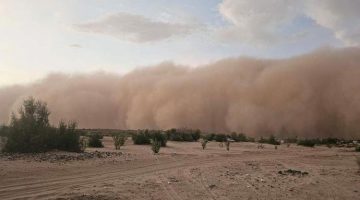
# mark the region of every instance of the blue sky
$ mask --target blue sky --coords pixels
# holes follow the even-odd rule
[[[304,0],[297,1],[281,0],[255,1],[239,0],[152,0],[50,0],[0,0],[0,86],[31,82],[54,72],[69,73],[89,73],[101,70],[123,74],[137,67],[145,67],[166,61],[193,66],[204,64],[228,57],[247,56],[274,58],[281,58],[305,53],[324,46],[358,46],[360,29],[358,24],[360,5],[356,0],[337,1],[333,0],[324,0],[315,3]]]

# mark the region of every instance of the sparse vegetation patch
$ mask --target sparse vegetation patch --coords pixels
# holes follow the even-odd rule
[[[290,169],[286,169],[288,170],[278,171],[278,174],[283,175],[302,176],[308,175],[310,173],[303,171]]]
[[[166,131],[166,133],[167,139],[171,141],[181,141],[194,142],[199,140],[201,135],[201,131],[197,129],[198,130],[186,129],[170,129]]]
[[[115,149],[117,150],[121,149],[119,148],[124,145],[126,140],[126,136],[122,134],[113,134],[112,138],[113,138]]]
[[[316,141],[311,139],[305,139],[303,140],[298,140],[297,144],[303,146],[310,147],[314,147],[316,143]]]

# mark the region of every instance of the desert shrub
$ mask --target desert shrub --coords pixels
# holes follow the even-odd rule
[[[166,147],[167,139],[168,141],[168,136],[161,131],[155,130],[141,130],[137,132],[139,133],[132,134],[132,137],[134,144],[141,145],[148,144],[152,144],[152,142],[151,141],[156,139],[160,143],[162,147]]]
[[[89,147],[100,148],[104,147],[104,145],[103,145],[101,140],[102,136],[99,134],[91,134],[89,137],[89,141],[88,143]]]
[[[201,143],[203,150],[205,149],[208,142],[208,140],[204,139],[203,140],[202,138]]]
[[[182,140],[182,141],[191,142],[195,141],[193,137],[192,138],[192,133],[187,133],[183,132],[182,134],[181,132]]]
[[[11,121],[6,132],[8,140],[3,151],[10,152],[19,152],[23,153],[40,152],[48,151],[54,149],[58,149],[68,151],[81,151],[80,140],[80,135],[76,128],[76,124],[74,122],[67,124],[61,121],[58,128],[51,126],[48,118],[50,113],[45,102],[37,101],[31,97],[24,101],[19,110],[18,117],[13,113],[11,117]]]
[[[261,137],[258,142],[261,143],[265,143],[269,144],[278,145],[280,144],[272,134],[269,138],[265,138]]]
[[[132,135],[132,139],[134,143],[134,144],[139,145],[147,144],[151,144],[151,142],[150,138],[151,138],[149,133],[148,130],[143,130],[145,131],[140,131],[137,133]]]
[[[101,138],[102,140],[104,136],[103,135],[100,131],[88,131],[85,135],[89,137],[90,137],[94,135],[96,136],[96,138],[101,140]]]
[[[171,141],[184,141],[191,142],[198,141],[199,137],[200,139],[200,134],[201,134],[200,130],[196,130],[184,129],[169,129],[171,130],[167,130],[166,133],[167,139]]]
[[[260,143],[267,143],[267,140],[265,138],[261,137],[260,138],[258,141]]]
[[[293,137],[295,138],[289,138],[285,139],[285,142],[288,143],[297,143],[297,139],[298,141],[297,137]]]
[[[237,140],[237,141],[242,142],[247,142],[248,141],[247,137],[244,133],[240,133],[239,135],[238,133]]]
[[[337,144],[340,140],[336,138],[325,138],[321,140],[320,143],[321,144],[329,145],[333,145]]]
[[[122,134],[113,134],[112,136],[114,143],[115,149],[117,150],[121,149],[119,148],[125,144],[126,136]]]
[[[7,139],[6,135],[7,136],[6,130],[7,132],[7,127],[5,126],[0,126],[0,153],[5,146]]]
[[[166,135],[168,139],[168,140],[175,141],[182,141],[182,137],[181,135],[177,133],[177,130],[173,128],[173,129],[166,130]]]
[[[235,141],[238,142],[247,142],[248,140],[245,134],[242,133],[238,134],[234,132],[229,136]]]
[[[2,136],[0,136],[0,153],[2,151],[5,146],[7,142],[7,138]]]
[[[223,142],[227,140],[227,136],[224,134],[216,134],[214,138],[215,141],[219,142]]]
[[[280,141],[279,143],[276,138],[274,138],[276,137],[272,135],[267,139],[266,139],[262,137],[260,138],[258,142],[261,143],[265,143],[275,145],[280,145]]]
[[[228,141],[225,141],[226,149],[228,151],[229,151],[230,145],[230,141],[226,140]]]
[[[247,137],[247,142],[255,142],[255,138],[249,137]]]
[[[215,134],[213,133],[209,134],[207,134],[203,136],[203,140],[204,139],[208,141],[213,141],[215,136]]]
[[[9,134],[8,133],[9,128],[7,126],[3,125],[1,125],[0,128],[0,137],[3,136],[1,137],[5,137]]]
[[[271,144],[276,145],[280,145],[280,142],[276,140],[278,139],[275,138],[275,136],[271,135],[268,140],[268,143]]]
[[[314,147],[316,143],[317,140],[309,139],[305,139],[303,140],[298,140],[297,145],[299,145],[309,147]]]
[[[198,141],[199,140],[201,135],[201,131],[198,129],[196,130],[194,131],[196,132],[191,133],[193,140],[194,141]]]
[[[57,137],[52,137],[54,138],[58,138],[56,142],[55,143],[53,148],[60,149],[58,150],[71,151],[75,152],[84,151],[81,149],[84,149],[80,140],[81,131],[77,130],[76,131],[77,123],[75,122],[69,122],[67,125],[65,122],[61,121],[57,130]]]
[[[159,141],[155,138],[156,139],[152,140],[151,147],[152,150],[154,154],[155,154],[159,153],[161,145],[161,142]]]
[[[156,141],[160,142],[161,147],[166,147],[167,140],[167,136],[159,131],[154,131],[154,132],[150,134],[152,139],[152,140],[156,140]]]

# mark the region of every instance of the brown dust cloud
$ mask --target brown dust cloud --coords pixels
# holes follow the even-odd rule
[[[63,119],[77,121],[81,128],[149,129],[194,128],[209,132],[242,132],[252,136],[269,135],[309,137],[333,137],[360,138],[360,48],[347,48],[341,49],[325,48],[303,55],[285,59],[263,59],[244,57],[224,59],[207,65],[195,67],[180,66],[170,62],[135,70],[125,75],[104,72],[88,74],[51,74],[43,79],[27,85],[8,86],[0,88],[0,123],[8,123],[11,112],[16,112],[24,98],[31,96],[47,102],[51,113],[50,118],[53,123]]]

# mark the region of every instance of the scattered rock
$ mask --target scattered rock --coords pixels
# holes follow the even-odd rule
[[[278,174],[285,175],[291,175],[296,176],[294,175],[303,176],[308,175],[309,173],[304,171],[304,172],[298,170],[288,169],[289,170],[278,171]]]
[[[59,152],[37,153],[0,153],[0,160],[5,160],[9,161],[20,160],[32,161],[41,162],[52,162],[50,163],[56,162],[77,161],[82,160],[98,158],[108,158],[121,156],[123,154],[120,152],[102,152],[96,151],[94,152],[73,153],[71,152]]]
[[[178,180],[174,177],[168,177],[168,182],[169,184],[174,182],[178,182]]]
[[[212,189],[216,187],[216,185],[214,184],[212,184],[208,186],[210,187],[208,188]]]

